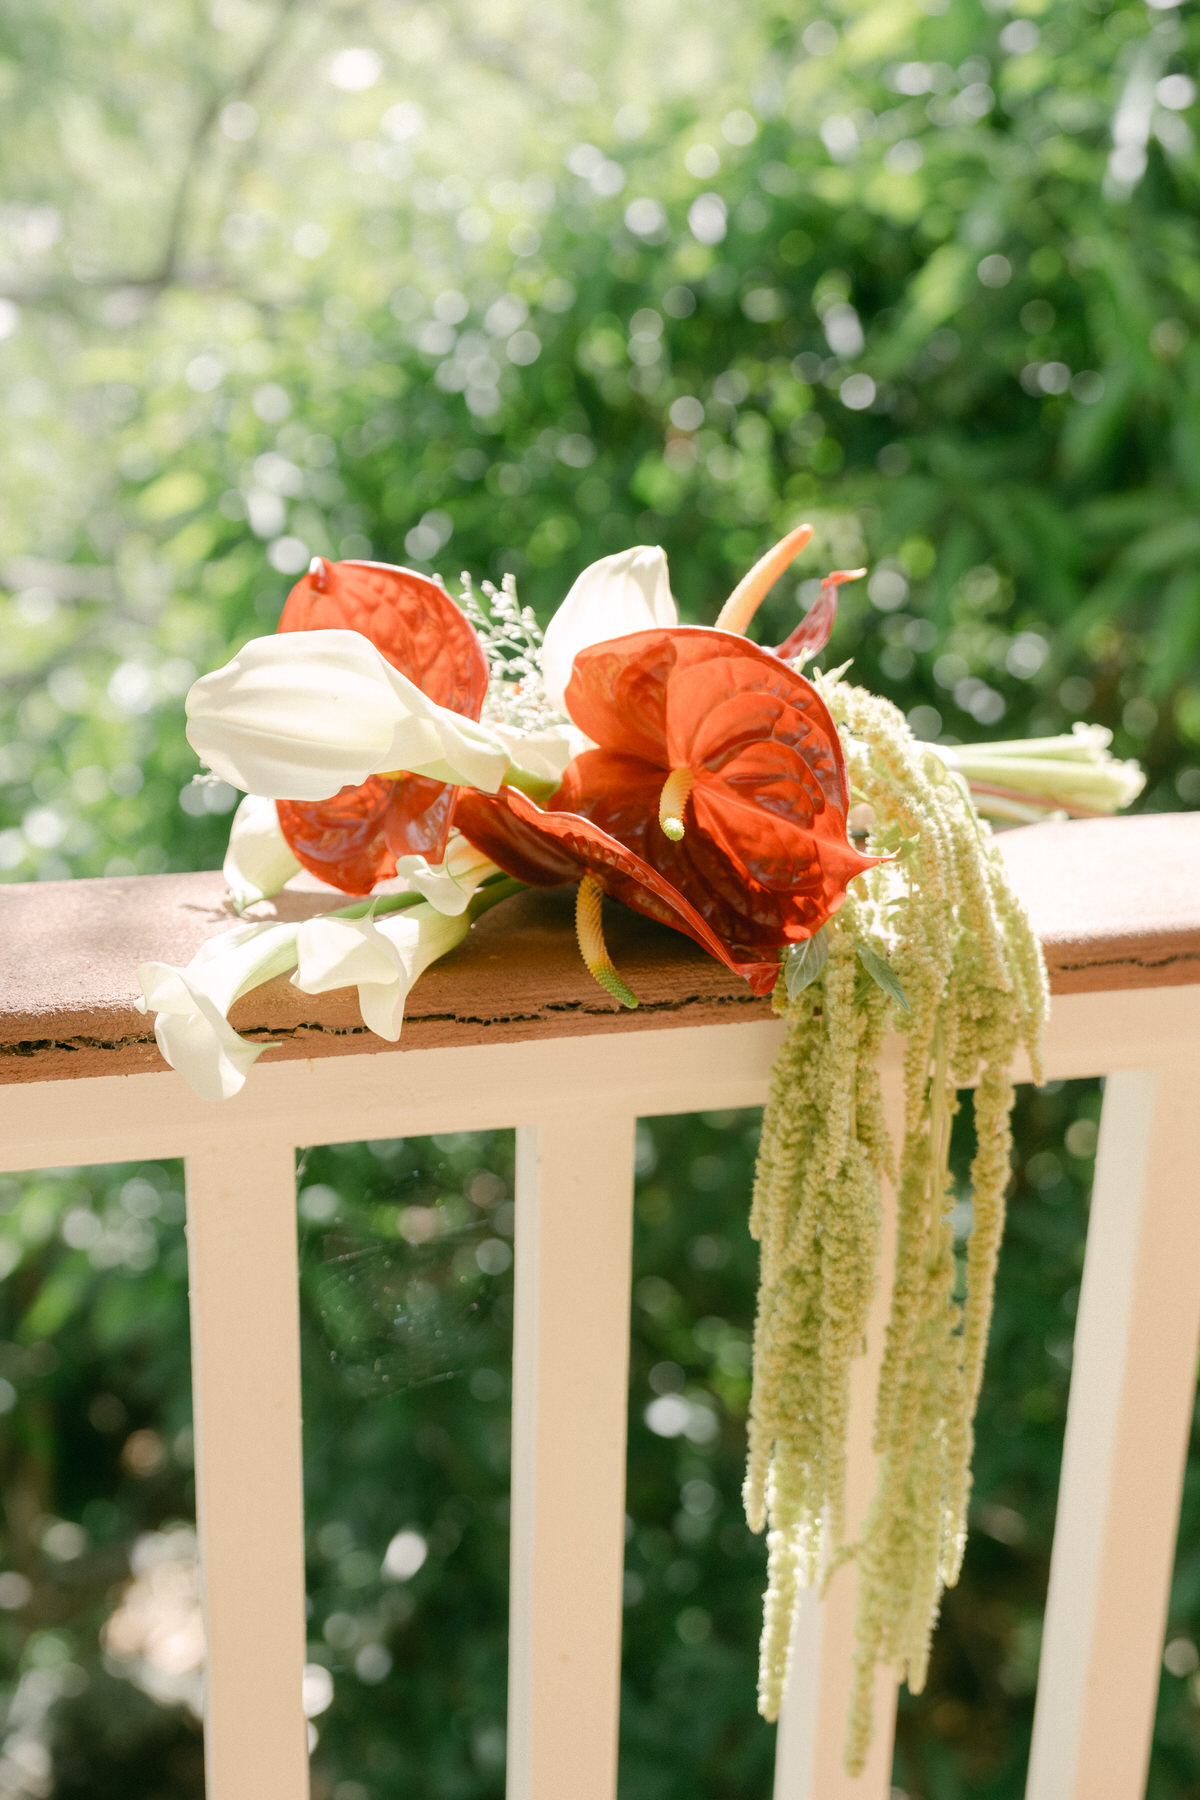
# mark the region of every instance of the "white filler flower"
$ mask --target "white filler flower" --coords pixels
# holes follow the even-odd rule
[[[491,730],[437,704],[394,668],[361,633],[340,629],[286,632],[250,641],[227,665],[195,682],[187,698],[188,738],[203,763],[232,785],[259,796],[310,802],[325,799],[373,774],[403,771],[496,792],[510,766],[506,748]]]
[[[372,1032],[393,1043],[400,1035],[408,994],[423,970],[466,938],[471,923],[464,913],[451,917],[424,902],[382,918],[345,919],[329,915],[308,920],[299,927],[295,987],[311,995],[356,985],[363,1022]]]
[[[585,648],[630,633],[678,624],[678,611],[671,592],[665,552],[658,546],[638,546],[594,562],[580,574],[547,627],[542,645],[542,667],[547,697],[559,710],[565,711],[564,696],[576,655]]]

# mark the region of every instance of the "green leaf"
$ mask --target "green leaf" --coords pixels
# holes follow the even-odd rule
[[[893,856],[897,862],[902,863],[910,860],[919,851],[920,841],[919,833],[905,837],[902,827],[893,824],[882,831],[873,832],[872,838],[875,849],[884,854]],[[942,764],[943,773],[946,767]]]
[[[911,1010],[900,981],[888,962],[875,951],[861,942],[855,942],[858,957],[865,971],[884,993],[907,1012]]]
[[[1159,606],[1158,617],[1150,641],[1147,659],[1149,688],[1152,696],[1161,701],[1181,678],[1200,660],[1200,575],[1192,568],[1179,568],[1167,582]]]
[[[794,999],[820,976],[828,962],[829,948],[826,928],[822,927],[814,936],[803,942],[790,947],[783,960],[783,971],[785,984],[789,999]]]

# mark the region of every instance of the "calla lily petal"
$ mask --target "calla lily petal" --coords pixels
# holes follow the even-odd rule
[[[249,905],[276,894],[303,866],[290,848],[283,834],[275,801],[249,793],[241,802],[234,816],[223,871],[236,910],[240,913]]]
[[[396,973],[398,959],[373,920],[322,916],[307,921],[300,927],[297,940],[297,969],[292,983],[307,994],[316,995],[359,983],[378,983],[390,981]]]
[[[557,785],[573,757],[589,747],[590,741],[577,727],[568,721],[533,731],[522,731],[517,727],[497,722],[489,727],[509,750],[511,761],[527,772]]]
[[[290,968],[295,960],[296,925],[268,923],[239,926],[208,941],[184,969],[154,961],[142,964],[137,971],[143,995],[135,1004],[140,1012],[155,1011],[155,1037],[164,1059],[183,1076],[198,1096],[206,1100],[228,1099],[241,1090],[251,1066],[266,1047],[241,1037],[225,1017],[237,997]]]
[[[227,1021],[213,1002],[187,979],[182,970],[162,963],[145,963],[138,970],[144,993],[139,1010],[155,1009],[155,1036],[161,1054],[201,1099],[216,1101],[230,1098],[242,1089],[250,1069],[265,1047],[242,1038]]]
[[[456,917],[464,912],[481,884],[491,876],[501,872],[497,865],[459,833],[454,832],[448,844],[446,855],[440,866],[433,866],[422,856],[401,857],[397,864],[397,875],[405,880],[410,888],[419,891],[436,910],[448,916]]]
[[[466,914],[450,918],[424,903],[378,920],[368,918],[352,920],[327,916],[307,921],[298,930],[296,987],[312,995],[356,985],[364,1024],[374,1033],[393,1043],[399,1038],[408,994],[425,967],[461,942],[470,928]]]
[[[479,719],[489,680],[488,664],[476,630],[444,589],[427,577],[402,567],[351,561],[332,563],[318,557],[290,593],[279,623],[280,633],[307,632],[336,628],[359,632],[430,700],[471,721]],[[346,893],[364,894],[394,873],[397,856],[416,855],[440,862],[445,850],[455,798],[454,788],[422,776],[406,774],[398,779],[374,775],[362,784],[346,786],[326,801],[280,800],[279,813],[284,835],[305,868]]]
[[[206,941],[183,971],[226,1015],[237,998],[294,967],[297,924],[268,921],[261,923],[243,923]]]
[[[400,770],[446,782],[470,784],[496,792],[510,764],[506,749],[492,731],[437,704],[390,664],[368,640],[356,631],[325,629],[294,632],[252,640],[225,667],[196,681],[187,698],[188,738],[201,760],[234,786],[277,799],[308,801],[328,800],[347,785],[360,785],[371,775]]]
[[[542,651],[542,668],[547,696],[553,706],[565,711],[564,695],[577,653],[592,645],[637,631],[678,623],[678,611],[671,592],[665,552],[658,546],[638,546],[591,563],[578,577],[546,629]]]

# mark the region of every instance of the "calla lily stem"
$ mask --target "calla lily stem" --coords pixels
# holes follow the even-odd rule
[[[497,904],[526,889],[527,884],[513,878],[505,877],[498,878],[493,877],[481,887],[472,899],[467,909],[472,923]]]
[[[419,892],[403,892],[405,893],[372,895],[342,908],[332,910],[327,916],[340,918],[355,919],[370,916],[379,917],[421,903],[426,897]]]
[[[331,910],[326,916],[335,918],[356,919],[368,916],[381,917],[426,902],[426,895],[419,892],[404,893],[372,895],[341,908]],[[475,894],[467,908],[472,922],[501,901],[524,889],[526,884],[505,876],[492,876]]]
[[[1089,816],[1111,814],[1130,804],[1144,788],[1145,774],[1135,762],[1118,760],[1108,750],[1112,734],[1104,727],[1079,725],[1071,734],[973,745],[932,747],[949,768],[968,782],[982,812],[1013,820],[1042,816],[1049,809]],[[1029,816],[1028,808],[1040,809]]]
[[[550,798],[561,784],[559,780],[551,780],[537,775],[514,763],[510,763],[504,779],[506,784],[519,790],[539,804]]]

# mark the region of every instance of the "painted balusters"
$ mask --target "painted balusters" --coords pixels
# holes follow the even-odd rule
[[[508,1800],[614,1800],[619,1709],[634,1123],[630,1112],[581,1100],[580,1104],[518,1129],[508,1759]]]
[[[210,1682],[205,1744],[209,1800],[306,1800],[309,1776],[299,1690],[304,1650],[299,1361],[292,1135],[335,1141],[360,1131],[377,1058],[272,1067],[238,1114],[211,1115],[165,1075],[35,1085],[0,1097],[4,1167],[24,1168],[92,1157],[187,1154],[200,1532],[206,1571]],[[519,1130],[509,1800],[615,1800],[634,1112],[710,1105],[735,1082],[741,1104],[760,1099],[770,1045],[758,1023],[671,1034],[670,1060],[647,1032],[626,1041],[571,1039],[556,1047],[545,1116]],[[1135,995],[1149,1050],[1170,1066],[1110,1075],[1100,1137],[1027,1800],[1141,1800],[1200,1336],[1200,1063],[1189,989]],[[797,1669],[780,1734],[775,1800],[884,1800],[891,1698],[885,1692],[870,1772],[852,1785],[839,1773],[851,1599],[834,1584],[830,1601],[800,1622]],[[381,1092],[376,1129],[404,1132],[508,1123],[524,1104],[548,1045],[432,1053],[405,1063],[406,1087]],[[1050,1072],[1076,1074],[1145,1052],[1125,1027],[1134,1001],[1123,994],[1100,1030],[1085,996],[1055,1003],[1062,1035]],[[869,1481],[869,1396],[856,1391],[850,1487]],[[860,1391],[873,1385],[869,1356],[856,1376]]]
[[[219,1133],[186,1158],[189,1272],[198,1521],[207,1641],[205,1764],[207,1800],[303,1800],[309,1791],[307,1738],[301,1700],[305,1645],[305,1581],[301,1447],[299,1325],[294,1153],[290,1140],[238,1138],[224,1118]]]
[[[1195,1401],[1200,1312],[1200,1060],[1194,1050],[1168,1068],[1111,1074],[1106,1082],[1081,1296],[1026,1800],[1140,1800],[1145,1785],[1186,1450]]]

